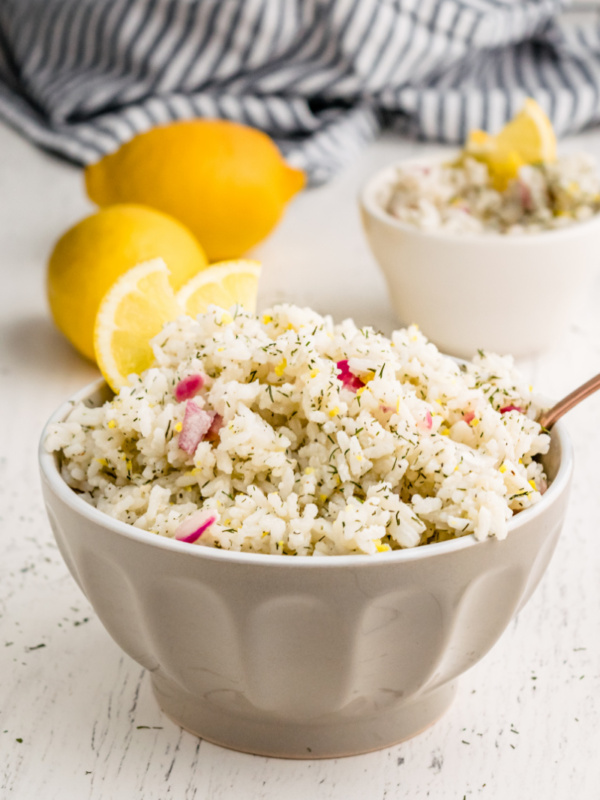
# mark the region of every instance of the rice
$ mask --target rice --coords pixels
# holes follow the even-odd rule
[[[384,202],[385,211],[396,218],[422,230],[461,234],[500,233],[510,235],[533,233],[562,228],[592,218],[600,209],[600,178],[595,160],[584,154],[562,156],[555,161],[520,167],[517,179],[511,180],[503,192],[494,187],[486,164],[464,155],[453,163],[409,164],[398,168],[394,181]]]
[[[539,408],[509,358],[481,352],[468,364],[443,356],[414,326],[394,332],[390,339],[368,327],[358,328],[350,319],[339,324],[308,309],[279,304],[259,318],[236,307],[229,312],[215,307],[195,319],[185,316],[171,323],[153,341],[155,364],[99,408],[84,402],[74,406],[64,421],[51,426],[45,443],[48,451],[58,451],[63,479],[90,504],[114,518],[159,535],[230,550],[293,555],[374,554],[436,542],[473,533],[477,539],[504,538],[512,515],[538,502],[547,484],[542,465],[535,457],[548,451],[549,437],[535,420]]]

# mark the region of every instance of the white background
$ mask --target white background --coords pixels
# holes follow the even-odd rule
[[[559,547],[540,588],[494,649],[460,681],[457,700],[443,719],[425,733],[391,749],[349,759],[294,762],[234,753],[194,738],[166,719],[155,703],[144,670],[120,652],[104,630],[60,559],[43,509],[35,449],[43,423],[58,404],[97,375],[94,367],[83,361],[53,327],[47,311],[44,285],[45,263],[53,242],[67,227],[92,210],[84,196],[81,171],[41,153],[6,128],[0,129],[0,799],[79,800],[87,799],[270,800],[380,800],[384,798],[598,800],[600,796],[600,487],[598,464],[600,441],[600,395],[591,398],[567,417],[576,452],[576,471],[569,513]],[[265,263],[259,306],[285,299],[390,331],[394,321],[382,278],[363,241],[355,199],[360,183],[376,168],[424,147],[389,137],[370,147],[347,171],[328,186],[307,191],[294,201],[278,230],[255,254]],[[579,312],[556,349],[521,365],[539,392],[557,398],[600,370],[600,277],[582,295]],[[567,149],[586,149],[600,156],[600,133],[591,132],[563,145]]]

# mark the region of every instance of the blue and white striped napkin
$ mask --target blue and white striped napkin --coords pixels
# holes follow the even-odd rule
[[[562,0],[219,0],[0,0],[0,116],[37,144],[81,164],[91,163],[140,132],[168,121],[196,117],[224,117],[261,128],[274,137],[292,164],[307,170],[312,183],[325,181],[351,159],[385,125],[399,125],[407,133],[426,140],[460,142],[472,126],[495,131],[520,108],[525,95],[534,96],[547,111],[559,136],[600,121],[600,24],[597,11],[564,13]]]

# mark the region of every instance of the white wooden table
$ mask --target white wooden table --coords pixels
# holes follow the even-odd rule
[[[461,679],[457,701],[444,718],[423,735],[390,749],[350,759],[294,762],[234,753],[197,739],[167,720],[154,702],[145,672],[116,648],[59,558],[43,508],[37,469],[36,442],[45,419],[64,398],[96,376],[95,368],[81,359],[53,327],[45,304],[44,264],[53,242],[67,227],[92,209],[84,197],[81,172],[36,150],[5,127],[0,128],[0,800],[118,800],[125,798],[196,800],[380,800],[384,798],[598,800],[600,793],[600,486],[597,469],[600,443],[600,394],[568,415],[576,453],[576,472],[570,510],[559,548],[543,581],[529,603],[488,656]],[[389,136],[373,146],[332,184],[300,195],[273,236],[257,252],[265,267],[260,304],[286,299],[390,331],[393,321],[384,284],[362,238],[355,197],[362,180],[375,168],[422,147]],[[556,398],[600,370],[600,274],[558,348],[522,365],[538,390]],[[590,132],[563,146],[600,153],[600,132]]]

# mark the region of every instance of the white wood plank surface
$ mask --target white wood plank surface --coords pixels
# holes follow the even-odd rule
[[[55,237],[91,209],[84,196],[80,170],[41,154],[3,126],[0,130],[0,690],[0,800],[118,800],[125,798],[196,800],[378,800],[400,798],[515,800],[599,800],[600,792],[600,488],[598,468],[600,395],[589,399],[567,418],[576,451],[576,472],[569,514],[558,550],[538,591],[489,655],[461,679],[456,703],[439,723],[415,739],[384,751],[348,759],[317,761],[285,761],[235,753],[196,739],[165,718],[153,699],[147,676],[108,637],[59,556],[43,508],[37,470],[37,441],[44,421],[63,399],[96,375],[95,368],[81,360],[51,325],[45,301],[45,260]],[[360,184],[377,167],[423,147],[388,136],[367,150],[354,166],[328,186],[306,192],[294,202],[276,233],[255,252],[266,268],[259,304],[287,300],[390,330],[394,322],[382,279],[363,242],[355,199]],[[521,364],[539,391],[556,398],[600,370],[600,273],[581,301],[579,311],[563,341],[553,351]],[[600,154],[600,133],[590,132],[564,145]]]

